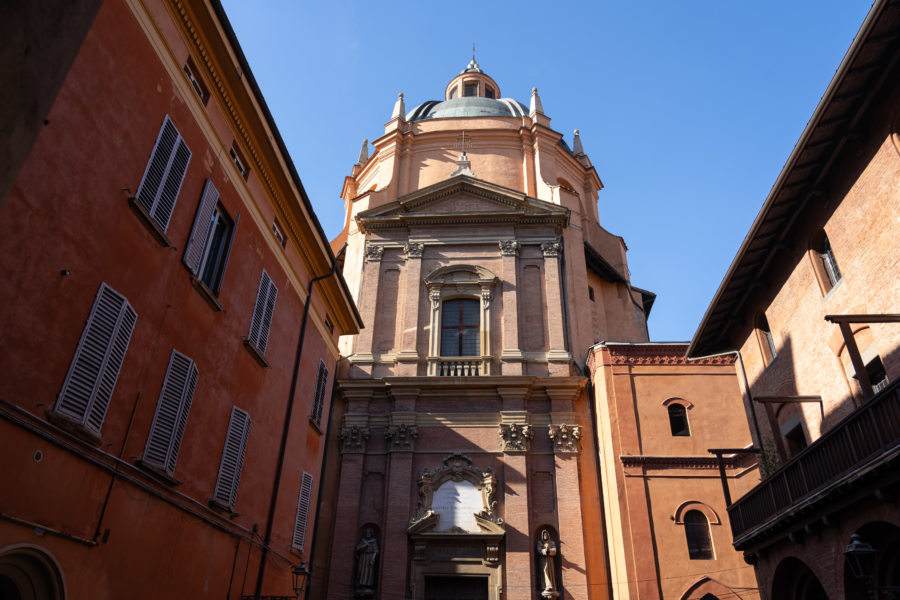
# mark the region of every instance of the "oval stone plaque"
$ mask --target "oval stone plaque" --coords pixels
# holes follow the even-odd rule
[[[441,516],[434,531],[441,532],[449,531],[457,527],[468,532],[475,533],[480,530],[473,516],[484,509],[480,490],[469,482],[464,480],[459,482],[453,481],[447,481],[434,491],[432,506],[432,510]]]

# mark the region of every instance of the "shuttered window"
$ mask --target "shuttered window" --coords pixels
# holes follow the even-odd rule
[[[166,116],[136,194],[136,201],[159,227],[162,231],[166,231],[191,157],[190,151],[169,117]]]
[[[227,432],[213,497],[215,503],[230,510],[234,507],[250,429],[250,418],[248,413],[235,406],[232,410]]]
[[[173,475],[191,404],[198,377],[198,371],[192,360],[173,349],[168,365],[142,460],[146,464],[164,471],[169,475]]]
[[[263,269],[251,322],[250,332],[247,341],[252,344],[260,354],[265,354],[277,293],[277,289],[268,274]]]
[[[95,434],[99,435],[136,321],[137,315],[125,297],[107,285],[102,283],[95,299],[54,408],[55,412]]]
[[[183,262],[198,279],[203,282],[212,293],[218,293],[226,266],[236,225],[227,214],[219,202],[219,194],[211,180],[207,179],[198,207],[191,233],[183,257]]]
[[[306,472],[303,472],[299,496],[297,512],[292,542],[292,548],[302,552],[304,546],[310,506],[313,481],[313,476]]]
[[[321,425],[321,420],[325,398],[328,375],[328,370],[324,362],[320,359],[318,367],[315,392],[314,400],[312,409],[311,418],[317,425]]]

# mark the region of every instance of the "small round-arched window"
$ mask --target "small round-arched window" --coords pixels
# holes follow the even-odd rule
[[[672,403],[667,407],[671,432],[672,436],[690,436],[690,432],[686,409],[684,405]]]
[[[697,510],[689,510],[684,517],[684,525],[689,554],[690,559],[713,559],[713,554],[712,544],[708,522],[704,514]]]

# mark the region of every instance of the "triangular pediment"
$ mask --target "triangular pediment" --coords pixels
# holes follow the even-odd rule
[[[356,216],[362,230],[399,227],[415,224],[458,224],[500,222],[552,223],[562,227],[568,223],[569,210],[558,205],[536,199],[515,190],[466,176],[456,176],[408,194],[391,203],[362,212]]]

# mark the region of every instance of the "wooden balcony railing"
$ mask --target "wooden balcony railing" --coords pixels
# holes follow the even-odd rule
[[[735,545],[741,549],[741,537],[763,525],[772,526],[791,509],[812,500],[814,495],[822,497],[822,492],[850,475],[875,464],[884,457],[897,451],[900,446],[900,380],[887,386],[884,390],[844,419],[729,507],[728,511]]]

